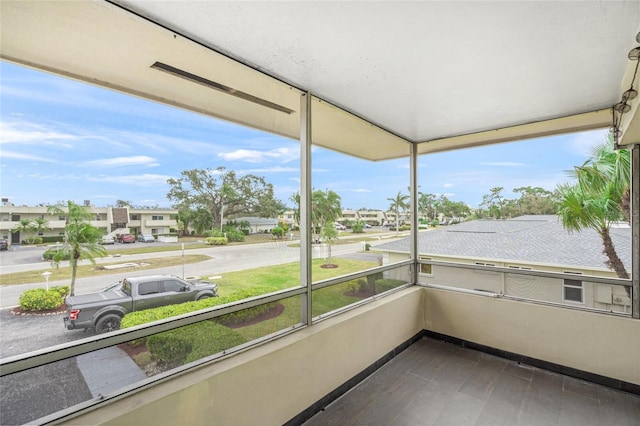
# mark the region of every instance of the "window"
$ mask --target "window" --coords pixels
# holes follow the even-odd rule
[[[145,283],[140,283],[139,286],[139,294],[141,295],[145,295],[159,293],[159,282],[149,282]]]
[[[164,217],[161,215],[153,215],[152,218],[152,220],[164,220]]]
[[[130,215],[130,220],[140,220],[140,219],[139,215],[135,214],[131,214],[133,215]]]
[[[156,228],[152,228],[151,230],[151,234],[154,235],[158,234],[159,232],[160,231]]]
[[[66,216],[58,216],[58,220],[65,221],[66,221]]]
[[[183,284],[177,281],[173,280],[166,280],[168,281],[164,281],[164,291],[167,292],[180,292],[183,286]]]
[[[433,275],[432,268],[433,265],[427,264],[420,264],[420,273],[426,275]],[[420,260],[424,260],[427,261],[431,260],[431,258],[421,257],[420,256]]]
[[[573,302],[583,303],[583,285],[582,281],[574,279],[564,279],[563,285],[563,289],[564,301]]]

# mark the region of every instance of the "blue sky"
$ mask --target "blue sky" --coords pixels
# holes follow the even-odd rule
[[[66,79],[5,62],[0,62],[0,195],[17,205],[32,205],[69,200],[80,202],[88,199],[96,206],[113,205],[118,198],[139,205],[167,207],[172,203],[165,198],[168,190],[167,179],[179,176],[182,170],[224,166],[241,174],[249,173],[261,176],[274,185],[276,196],[286,203],[299,186],[299,144],[295,141],[182,110]],[[419,183],[421,192],[446,195],[452,201],[462,201],[475,207],[492,187],[503,186],[506,198],[517,198],[511,189],[522,186],[539,186],[552,191],[557,184],[568,180],[566,170],[585,161],[592,147],[604,140],[605,130],[422,156],[419,160]],[[373,163],[315,147],[313,151],[313,187],[320,189],[331,189],[341,195],[343,208],[388,208],[390,199],[400,191],[408,193],[408,158]]]

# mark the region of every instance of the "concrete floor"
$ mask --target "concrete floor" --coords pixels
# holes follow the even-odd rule
[[[504,425],[513,426],[536,425],[597,425],[640,426],[640,396],[635,395],[510,361],[480,352],[441,342],[425,337],[414,344],[353,389],[306,422],[306,426],[334,424],[343,425]]]

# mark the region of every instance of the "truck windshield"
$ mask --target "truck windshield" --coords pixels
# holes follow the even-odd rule
[[[121,290],[126,294],[130,296],[131,294],[131,286],[128,280],[124,279],[122,283],[122,287]]]

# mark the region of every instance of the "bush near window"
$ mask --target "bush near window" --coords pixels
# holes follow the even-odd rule
[[[21,309],[27,311],[39,311],[53,309],[60,307],[64,302],[64,296],[68,294],[69,290],[68,285],[63,287],[54,287],[48,290],[42,288],[27,290],[19,297],[19,304]]]
[[[381,279],[375,280],[375,289],[377,294],[390,290],[406,283],[406,282],[402,280],[392,279]]]
[[[171,305],[140,311],[132,312],[124,316],[121,322],[121,328],[127,328],[184,314],[225,304],[268,293],[274,291],[273,287],[257,286],[250,289],[246,289],[235,292],[227,296],[209,298],[198,301],[188,302],[180,304]],[[225,322],[229,320],[237,322],[247,321],[252,319],[269,309],[274,304],[268,304],[226,315],[222,318]]]
[[[209,321],[205,321],[147,337],[146,344],[153,358],[162,363],[173,365],[180,365],[194,361],[239,345],[246,341],[242,335],[227,327]]]

